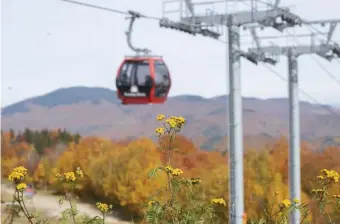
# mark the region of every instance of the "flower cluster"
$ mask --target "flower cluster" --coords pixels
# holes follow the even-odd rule
[[[200,178],[190,178],[188,181],[193,185],[200,184],[201,182]]]
[[[313,195],[317,198],[319,198],[322,200],[326,200],[328,194],[327,190],[327,186],[332,184],[333,183],[338,183],[340,178],[340,177],[339,173],[334,170],[323,169],[320,171],[321,173],[322,174],[316,177],[319,181],[321,185],[320,187],[312,190]],[[340,199],[340,195],[333,195],[333,198],[337,200],[338,199]]]
[[[81,178],[83,178],[84,175],[81,169],[78,167],[76,171],[76,175],[77,175]]]
[[[156,119],[158,121],[164,121],[165,119],[166,130],[170,130],[173,129],[178,131],[179,130],[183,127],[186,122],[186,120],[181,116],[172,116],[168,118],[164,117],[166,116],[162,114],[159,114]],[[156,129],[156,134],[159,136],[165,133],[165,129],[161,127],[160,127]]]
[[[325,191],[322,189],[314,189],[313,188],[312,193],[317,193],[315,194],[319,193],[323,193]]]
[[[109,205],[105,203],[98,202],[97,201],[96,206],[101,212],[105,212],[106,213],[110,211],[111,209],[112,211],[113,206],[111,205]]]
[[[282,208],[289,208],[290,206],[298,204],[300,202],[299,199],[295,198],[292,200],[286,199],[282,200],[279,206]]]
[[[180,169],[177,168],[173,170],[172,173],[173,176],[179,176],[183,174],[183,171]]]
[[[164,121],[172,128],[177,128],[179,129],[183,127],[186,122],[186,121],[182,116],[176,117],[178,116],[172,116]]]
[[[215,198],[217,199],[213,199],[212,198],[211,203],[214,204],[226,206],[226,203],[224,199],[222,198]]]
[[[74,182],[78,179],[76,178],[82,178],[84,176],[82,170],[78,167],[76,171],[77,172],[67,172],[62,175],[58,173],[57,173],[55,177],[59,179],[62,182],[71,183],[69,182]]]
[[[322,169],[321,172],[323,175],[318,176],[317,178],[322,181],[326,180],[330,182],[331,183],[338,183],[340,178],[340,177],[339,173],[333,170]]]
[[[76,180],[76,176],[75,176],[74,172],[66,172],[68,173],[64,173],[64,178],[66,182],[74,182]]]
[[[160,128],[156,128],[156,134],[159,136],[165,133],[163,132],[165,131],[164,128],[158,127]]]
[[[161,121],[165,119],[165,115],[161,114],[159,114],[156,119],[159,121]]]
[[[175,169],[170,166],[167,166],[164,168],[166,172],[172,174],[174,176],[179,176],[183,174],[183,171],[181,169],[177,168],[175,168]]]
[[[8,177],[8,179],[14,183],[16,190],[21,191],[25,190],[27,188],[27,184],[22,182],[25,177],[27,174],[27,169],[25,167],[21,166],[14,168],[13,170]]]
[[[12,172],[9,176],[8,179],[13,182],[16,183],[20,182],[27,174],[27,169],[25,167],[21,166],[14,168]]]
[[[280,207],[285,208],[287,208],[291,206],[292,202],[288,199],[285,199],[281,201],[280,206]]]
[[[27,219],[29,223],[33,223],[32,219],[34,219],[35,215],[27,210],[27,209],[24,202],[24,191],[27,187],[27,184],[23,182],[24,178],[26,177],[28,173],[26,168],[22,166],[21,166],[14,168],[12,172],[9,174],[8,179],[13,182],[15,189],[14,187],[15,192],[13,196],[13,203],[13,205],[6,208],[10,209],[12,215],[14,210],[18,217],[22,216],[18,213],[22,212]],[[13,223],[13,218],[12,216],[12,222],[10,223]],[[15,202],[17,202],[17,204],[14,203]]]

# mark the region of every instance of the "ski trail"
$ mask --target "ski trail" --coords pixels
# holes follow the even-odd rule
[[[34,205],[35,209],[40,212],[44,212],[45,216],[52,218],[53,217],[60,217],[60,213],[65,209],[69,207],[67,203],[65,202],[60,207],[59,202],[60,197],[52,195],[41,195],[38,191],[31,202],[31,200],[27,200],[27,205],[30,206]],[[90,216],[90,217],[101,216],[101,214],[93,205],[79,202],[77,202],[77,209],[79,210],[80,214],[86,214]],[[130,224],[130,222],[123,221],[118,218],[113,216],[108,216],[110,217],[106,217],[106,223],[113,224]],[[13,194],[13,189],[12,189],[4,184],[1,184],[1,191],[7,194]],[[12,203],[10,202],[6,202],[5,204]]]

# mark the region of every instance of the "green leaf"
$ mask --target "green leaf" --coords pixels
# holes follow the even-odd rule
[[[149,171],[148,176],[148,178],[152,178],[157,177],[157,172],[160,168],[161,167],[157,167]]]

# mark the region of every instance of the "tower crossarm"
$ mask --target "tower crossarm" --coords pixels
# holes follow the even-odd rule
[[[328,24],[336,24],[340,23],[340,19],[335,19],[317,20],[310,20],[312,21],[301,19],[301,25],[319,25],[324,26]],[[245,28],[263,28],[264,26],[264,25],[253,23],[249,24],[246,24],[242,26]]]
[[[315,20],[311,21],[303,20],[301,18],[301,25],[314,25],[329,26],[329,29],[326,35],[326,43],[324,44],[328,44],[331,40],[337,25],[340,23],[340,19],[335,19],[319,20]],[[260,23],[256,24],[255,23],[251,24],[246,24],[242,27],[245,29],[249,29],[264,28],[265,26],[265,25]],[[324,35],[324,33],[318,32],[319,34]]]
[[[199,23],[203,23],[220,25],[231,26],[241,26],[247,24],[258,23],[264,26],[271,26],[281,31],[287,27],[291,27],[296,25],[300,25],[302,21],[298,16],[290,12],[289,9],[279,8],[272,8],[274,9],[253,12],[243,11],[231,14],[220,14],[200,16],[195,16],[194,20]],[[190,23],[194,17],[184,17],[180,19],[183,22]],[[276,21],[279,17],[282,21]]]
[[[327,19],[325,20],[311,20],[313,21],[304,20],[303,19],[302,24],[317,25],[323,25],[327,24],[340,23],[340,19]]]
[[[325,45],[326,44],[314,45],[308,45],[290,46],[286,46],[282,47],[278,46],[271,46],[263,47],[260,49],[256,48],[252,48],[248,49],[248,54],[255,55],[256,55],[256,62],[262,61],[263,62],[268,62],[268,55],[272,56],[271,58],[274,56],[278,56],[283,55],[288,56],[289,53],[291,49],[294,49],[294,55],[297,57],[301,55],[308,54],[316,54],[330,61],[335,57],[340,57],[340,54],[337,53],[337,50],[340,49],[338,44],[334,43],[333,44],[329,44]]]

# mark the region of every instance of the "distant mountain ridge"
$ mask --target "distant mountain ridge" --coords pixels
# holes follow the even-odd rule
[[[183,95],[170,97],[164,105],[133,105],[123,106],[117,98],[116,92],[107,88],[93,87],[71,87],[69,88],[62,88],[41,96],[30,98],[8,106],[2,109],[2,128],[6,130],[12,128],[16,130],[22,130],[27,127],[35,129],[48,128],[66,128],[71,131],[77,131],[84,135],[98,135],[113,138],[140,136],[144,135],[149,136],[153,135],[154,129],[157,125],[154,118],[159,112],[168,115],[183,115],[189,122],[183,132],[186,136],[197,139],[205,139],[201,142],[209,142],[209,146],[222,139],[227,134],[227,121],[226,114],[228,106],[227,95],[210,98],[205,98],[195,95]],[[259,136],[274,137],[280,135],[286,135],[288,131],[288,100],[284,98],[262,100],[255,98],[243,98],[244,124],[244,132],[246,136]],[[340,116],[329,112],[325,107],[331,109],[340,115],[340,110],[326,105],[316,105],[301,101],[300,105],[301,117],[301,134],[304,139],[310,139],[334,136],[340,136]]]
[[[66,105],[88,101],[95,103],[101,101],[99,100],[104,100],[116,104],[120,103],[119,102],[116,95],[116,92],[109,89],[97,87],[72,87],[68,88],[61,88],[47,94],[40,96],[30,98],[8,106],[2,109],[1,113],[2,115],[18,113],[19,112],[28,112],[27,104],[33,104],[45,107],[50,108],[61,105]]]
[[[50,108],[61,105],[68,105],[76,103],[86,102],[99,103],[99,101],[106,101],[115,104],[121,104],[117,96],[116,92],[108,88],[96,87],[86,87],[78,86],[76,87],[60,88],[56,90],[46,94],[39,96],[29,98],[13,104],[7,106],[1,109],[1,113],[2,115],[18,113],[19,112],[28,112],[27,104],[32,104]],[[215,96],[216,97],[207,98],[197,95],[180,95],[178,96],[169,97],[169,100],[177,100],[189,102],[193,102],[214,100],[218,101],[223,100],[227,101],[227,95]],[[243,99],[251,101],[274,101],[278,102],[287,103],[287,98],[280,98],[262,99],[251,97],[247,98],[243,97]],[[340,105],[331,106],[329,105],[322,105],[323,107],[336,108],[340,107]],[[307,104],[314,105],[307,102],[301,101],[301,104]]]

